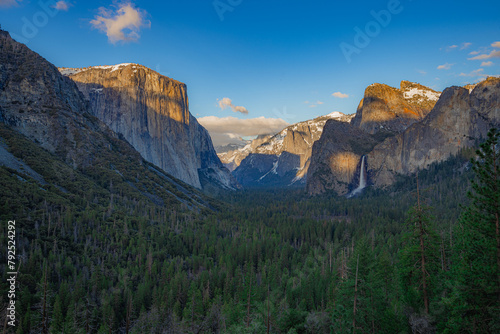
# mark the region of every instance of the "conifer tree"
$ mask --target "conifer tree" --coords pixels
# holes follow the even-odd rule
[[[487,139],[476,152],[478,158],[471,160],[472,168],[475,173],[475,178],[471,183],[472,190],[467,193],[471,203],[463,212],[456,228],[455,256],[456,256],[453,274],[454,286],[454,293],[451,302],[453,315],[449,325],[449,332],[489,333],[500,333],[500,229],[499,225],[500,205],[500,161],[499,142],[500,134],[496,128],[489,131]]]
[[[401,252],[399,269],[404,302],[407,308],[407,312],[409,323],[413,330],[419,330],[422,332],[430,331],[432,326],[429,321],[429,316],[431,312],[430,307],[432,301],[437,294],[436,282],[440,273],[439,270],[439,238],[435,231],[430,207],[421,202],[418,179],[417,175],[417,203],[408,211],[408,231],[405,236],[406,242],[404,247]]]

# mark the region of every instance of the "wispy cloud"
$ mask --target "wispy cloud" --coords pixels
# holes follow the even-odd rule
[[[453,45],[445,47],[445,50],[448,52],[453,50],[459,47],[457,46],[459,45]]]
[[[489,53],[489,54],[485,53],[481,54],[477,53],[474,53],[475,54],[479,54],[476,56],[471,58],[468,58],[468,60],[483,60],[495,58],[500,58],[500,50],[494,50]],[[500,49],[500,41],[498,41],[491,44],[491,45],[493,48]],[[473,53],[470,53],[472,56],[473,54]]]
[[[481,63],[481,67],[485,67],[492,66],[494,63],[491,61],[486,61]]]
[[[472,43],[466,42],[464,43],[462,43],[460,49],[460,50],[464,50],[468,48],[472,45]]]
[[[447,70],[451,69],[451,67],[455,64],[444,63],[446,64],[440,65],[436,68],[439,70]]]
[[[68,11],[72,4],[66,1],[58,1],[55,5],[51,6],[54,8],[61,11]]]
[[[426,75],[428,73],[424,70],[418,70],[416,71],[422,75]]]
[[[0,0],[0,7],[7,8],[11,7],[16,6],[21,2],[23,1],[21,0]]]
[[[95,28],[105,33],[108,37],[109,42],[114,44],[118,42],[136,42],[140,37],[139,33],[142,28],[149,28],[151,25],[150,21],[146,20],[147,12],[140,9],[136,8],[134,4],[130,2],[124,2],[113,6],[117,10],[107,9],[103,7],[99,7],[99,15],[96,15],[94,19],[89,22]]]
[[[339,92],[336,92],[331,95],[337,98],[347,98],[350,96],[347,94]]]
[[[239,119],[235,117],[226,117],[206,116],[198,119],[199,123],[206,128],[209,132],[215,145],[222,145],[239,142],[239,138],[247,136],[254,136],[264,134],[273,134],[280,131],[290,124],[279,118],[269,118],[261,117],[250,119]]]
[[[248,114],[248,111],[245,107],[241,106],[235,106],[230,98],[225,97],[220,100],[218,100],[218,104],[221,109],[223,110],[227,108],[231,108],[233,112],[238,112],[244,114]]]
[[[475,70],[469,73],[463,73],[463,72],[459,74],[459,76],[466,77],[476,77],[480,76],[483,77],[487,76],[484,74],[483,75],[484,69],[480,68],[480,69]]]

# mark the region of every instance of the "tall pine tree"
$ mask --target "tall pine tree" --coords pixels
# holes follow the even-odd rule
[[[468,194],[470,205],[464,210],[457,226],[455,234],[457,240],[455,244],[456,263],[453,274],[454,286],[454,293],[451,300],[452,308],[452,316],[449,326],[449,332],[478,333],[500,333],[500,233],[499,222],[500,208],[499,204],[500,194],[500,161],[499,142],[500,134],[497,129],[492,129],[488,134],[488,138],[476,152],[478,157],[471,161],[475,177],[471,184],[472,189]]]

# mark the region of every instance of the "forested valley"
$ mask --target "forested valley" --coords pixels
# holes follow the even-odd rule
[[[219,194],[216,199],[207,199],[206,209],[166,203],[163,207],[144,200],[137,201],[108,176],[92,173],[68,177],[56,175],[69,190],[78,183],[86,184],[85,190],[70,196],[57,187],[41,187],[33,180],[20,181],[19,173],[0,166],[0,177],[2,185],[0,218],[4,221],[16,218],[18,264],[17,333],[463,333],[500,333],[500,243],[498,223],[500,185],[498,143],[499,134],[492,132],[478,153],[469,149],[412,177],[402,178],[392,187],[382,190],[367,187],[363,195],[350,199],[329,194],[311,197],[302,190],[251,190]],[[1,299],[7,295],[6,268],[2,262]],[[7,245],[7,224],[2,224],[1,245]],[[5,321],[6,308],[2,306],[2,327]],[[45,176],[57,172],[53,169],[45,172]],[[7,258],[3,247],[0,254]]]

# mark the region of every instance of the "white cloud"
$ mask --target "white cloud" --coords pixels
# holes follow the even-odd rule
[[[484,54],[480,55],[470,58],[467,59],[472,60],[482,60],[494,58],[500,58],[500,50],[496,50],[492,51],[488,54]]]
[[[331,95],[337,98],[348,98],[349,96],[350,95],[346,94],[340,92],[336,92]]]
[[[230,108],[231,108],[233,112],[239,112],[243,114],[248,114],[248,110],[245,107],[241,106],[235,106],[230,98],[225,97],[220,100],[218,100],[219,107],[223,110],[229,107]]]
[[[317,101],[316,104],[321,105],[325,103],[321,101]]]
[[[426,75],[428,73],[424,70],[418,70],[416,71],[422,75]]]
[[[485,67],[492,66],[494,63],[491,61],[486,61],[481,63],[481,67]]]
[[[10,7],[17,6],[23,0],[0,0],[0,7],[8,8]]]
[[[61,11],[68,11],[72,4],[65,1],[59,1],[53,6],[52,7],[54,8]]]
[[[439,70],[447,70],[451,69],[451,67],[455,64],[444,63],[446,64],[440,65],[436,68]]]
[[[469,54],[473,55],[478,54],[477,56],[470,58],[467,59],[470,60],[484,60],[494,58],[500,58],[500,50],[494,50],[489,53],[490,54],[482,53],[484,54],[479,54],[479,52],[472,52]],[[493,43],[490,45],[494,48],[500,48],[500,41],[498,41]]]
[[[208,130],[212,138],[212,140],[216,146],[223,145],[230,143],[240,142],[239,138],[247,136],[254,136],[262,134],[273,134],[279,132],[290,124],[279,118],[269,118],[261,117],[249,119],[240,119],[231,116],[227,117],[206,116],[198,119],[198,122]]]
[[[308,107],[310,108],[314,108],[318,106],[314,104],[313,104]]]
[[[463,42],[460,48],[460,50],[462,50],[467,49],[470,45],[471,47],[472,43],[466,42],[464,44]]]
[[[95,28],[105,33],[108,37],[109,42],[116,43],[120,41],[125,42],[136,42],[140,37],[139,33],[142,27],[150,27],[151,23],[145,19],[148,12],[135,8],[135,5],[130,2],[116,4],[117,10],[107,9],[100,6],[99,11],[100,15],[96,15],[94,19],[89,22]]]
[[[485,70],[481,68],[476,70],[475,70],[469,73],[463,73],[463,72],[458,76],[467,77],[479,77],[477,76],[485,77],[486,75],[482,73]]]

